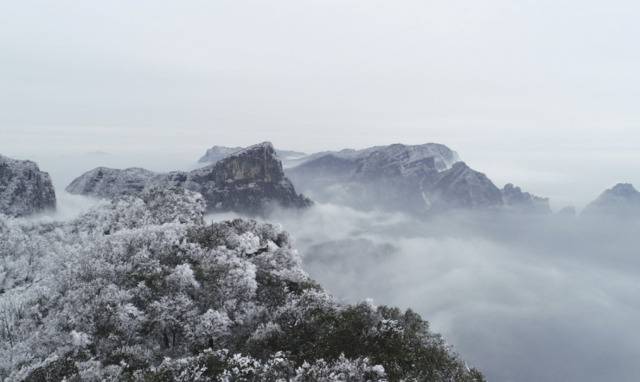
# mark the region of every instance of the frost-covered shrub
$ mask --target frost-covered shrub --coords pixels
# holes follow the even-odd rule
[[[69,223],[32,224],[5,218],[0,219],[0,286],[0,379],[11,381],[46,379],[48,375],[69,380],[204,381],[273,380],[314,381],[318,380],[347,381],[390,380],[482,381],[480,374],[466,367],[416,313],[368,304],[339,305],[301,269],[301,262],[286,233],[271,225],[241,219],[210,225],[202,223],[203,203],[198,195],[187,191],[154,189],[137,198],[129,197],[97,208]]]

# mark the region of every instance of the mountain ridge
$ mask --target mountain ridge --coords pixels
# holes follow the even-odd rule
[[[189,172],[177,171],[166,173],[155,173],[141,168],[115,169],[96,168],[80,176],[70,183],[66,190],[71,193],[110,198],[139,193],[149,187],[180,187],[201,193],[207,203],[208,210],[217,212],[232,211],[253,214],[263,214],[275,204],[288,208],[304,208],[311,205],[311,200],[297,193],[294,187],[284,174],[282,164],[276,155],[272,143],[264,142],[236,152],[213,164]]]

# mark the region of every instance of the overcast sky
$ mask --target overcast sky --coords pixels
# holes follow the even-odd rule
[[[640,50],[638,46],[640,6],[637,2],[576,0],[398,1],[361,0],[181,1],[146,0],[128,1],[43,1],[21,0],[0,3],[0,153],[26,156],[45,147],[60,150],[113,151],[144,148],[201,151],[212,144],[245,145],[269,139],[279,147],[309,151],[401,142],[406,143],[443,142],[460,152],[462,158],[500,184],[511,180],[563,202],[582,203],[618,181],[640,181],[640,128]],[[573,198],[562,190],[570,189],[583,193]]]

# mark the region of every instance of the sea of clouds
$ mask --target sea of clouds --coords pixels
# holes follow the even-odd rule
[[[491,381],[634,381],[640,373],[640,365],[634,361],[640,357],[640,336],[634,328],[640,320],[640,279],[640,259],[638,255],[640,222],[567,216],[527,216],[481,213],[452,213],[432,219],[420,219],[401,214],[373,211],[365,212],[329,204],[320,204],[303,213],[280,212],[268,219],[281,225],[291,233],[308,272],[336,296],[349,302],[372,298],[375,303],[393,305],[416,310],[431,322],[433,330],[440,332],[469,363],[483,370]],[[232,214],[210,215],[211,221],[232,218]]]

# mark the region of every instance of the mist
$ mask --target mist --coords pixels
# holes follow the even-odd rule
[[[640,304],[637,299],[640,287],[637,277],[640,266],[638,255],[640,221],[606,220],[559,216],[528,216],[509,214],[459,212],[424,220],[397,213],[363,212],[336,205],[320,204],[304,213],[279,212],[268,220],[280,224],[290,232],[303,259],[305,269],[332,293],[350,303],[370,298],[377,304],[395,305],[416,310],[425,317],[470,364],[481,369],[492,381],[522,381],[561,380],[599,381],[607,380],[634,381],[640,373],[640,367],[634,360],[640,356],[640,335],[633,329],[640,318]],[[227,214],[209,217],[213,220],[233,217]]]

